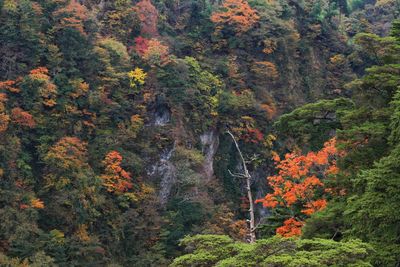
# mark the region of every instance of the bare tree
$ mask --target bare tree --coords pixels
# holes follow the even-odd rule
[[[256,240],[255,229],[256,231],[255,221],[254,208],[254,204],[251,189],[251,176],[247,168],[246,162],[241,151],[239,146],[233,134],[228,130],[227,133],[230,135],[234,142],[237,150],[239,154],[243,167],[243,173],[233,173],[229,170],[228,170],[230,174],[234,177],[237,177],[242,178],[246,180],[246,189],[249,202],[249,211],[248,209],[249,215],[249,242],[253,244]]]

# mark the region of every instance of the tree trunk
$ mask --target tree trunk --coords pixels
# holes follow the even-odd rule
[[[238,144],[233,134],[228,130],[227,133],[230,135],[234,142],[237,150],[240,156],[241,161],[243,166],[244,174],[243,174],[239,176],[246,179],[246,186],[247,194],[249,202],[249,219],[250,217],[249,224],[249,241],[250,243],[254,243],[256,241],[255,228],[254,204],[254,203],[251,190],[251,176],[247,168],[247,166],[242,153]]]

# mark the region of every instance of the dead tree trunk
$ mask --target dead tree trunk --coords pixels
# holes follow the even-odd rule
[[[246,186],[247,194],[249,202],[249,211],[248,209],[249,215],[249,242],[253,244],[256,240],[255,229],[256,231],[255,223],[254,208],[254,204],[251,189],[251,176],[247,168],[246,162],[241,151],[239,146],[233,134],[228,130],[227,133],[230,135],[234,142],[239,155],[242,162],[244,174],[236,174],[229,171],[231,175],[235,177],[244,178],[246,181]]]

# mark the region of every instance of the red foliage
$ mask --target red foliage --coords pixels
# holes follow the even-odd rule
[[[137,3],[133,9],[136,12],[141,23],[141,34],[147,36],[154,36],[158,35],[157,25],[158,21],[158,12],[157,10],[151,2],[150,0],[141,0],[141,1]]]
[[[22,126],[25,126],[30,128],[34,128],[36,124],[34,119],[32,115],[29,113],[20,108],[16,107],[18,108],[14,108],[11,110],[11,114],[12,122],[18,124]]]
[[[316,194],[318,189],[323,189],[324,185],[320,178],[324,178],[337,173],[338,169],[336,165],[336,158],[340,155],[336,147],[336,139],[334,138],[326,142],[321,152],[310,152],[306,155],[300,155],[294,152],[286,154],[284,159],[280,159],[278,155],[274,154],[273,158],[279,171],[277,175],[268,177],[268,182],[273,191],[272,193],[268,194],[262,199],[258,199],[256,203],[262,203],[264,207],[273,208],[281,207],[289,210],[298,217],[304,216],[308,216],[326,207],[327,203],[326,199],[322,196]],[[285,222],[285,226],[277,229],[285,236],[290,236],[300,232],[295,229],[301,227],[300,223],[296,223],[293,220]],[[326,193],[326,190],[319,190]],[[291,227],[296,228],[291,231]],[[299,205],[302,209],[298,210]]]
[[[243,139],[246,141],[244,142],[259,143],[264,141],[264,136],[261,131],[256,128],[247,128],[247,133],[243,135]]]
[[[144,38],[140,36],[136,38],[135,39],[135,51],[141,56],[143,56],[148,49],[149,47],[149,39]]]
[[[122,160],[122,156],[116,151],[110,151],[106,156],[103,162],[105,169],[105,174],[102,175],[101,178],[103,180],[103,184],[109,192],[118,193],[122,193],[128,190],[134,186],[131,181],[131,177],[130,173],[125,171],[121,166]]]

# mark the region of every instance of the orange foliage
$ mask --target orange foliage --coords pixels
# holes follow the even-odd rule
[[[43,15],[43,9],[41,5],[38,3],[34,2],[30,5],[32,5],[32,8],[36,15],[39,16]]]
[[[84,242],[86,242],[90,241],[90,237],[87,230],[88,228],[89,227],[85,224],[80,224],[78,227],[78,228],[75,233],[75,234],[78,238],[80,240]]]
[[[44,209],[45,206],[44,205],[43,201],[42,201],[39,199],[35,198],[30,201],[30,206],[33,208],[40,209]]]
[[[0,93],[0,112],[5,112],[6,107],[5,106],[5,102],[9,101],[8,100],[7,95],[4,93]]]
[[[267,39],[263,41],[264,47],[263,52],[266,54],[271,54],[276,50],[277,46],[277,45],[276,41],[268,39]]]
[[[6,94],[4,93],[0,93],[0,129],[0,133],[5,132],[8,128],[9,120],[10,122],[10,117],[5,113],[6,109],[5,102],[7,102],[8,99]]]
[[[304,222],[300,221],[298,221],[294,218],[290,218],[285,221],[284,220],[284,225],[278,228],[277,229],[276,231],[278,235],[280,235],[284,237],[290,237],[297,236],[301,235],[301,229],[304,224]]]
[[[29,76],[31,79],[40,81],[43,83],[39,90],[39,94],[43,99],[43,105],[47,107],[52,107],[56,105],[57,89],[56,85],[53,84],[50,80],[49,72],[47,68],[43,67],[40,67],[33,70],[31,70]]]
[[[265,111],[266,113],[267,118],[270,119],[271,119],[276,115],[277,111],[276,106],[274,104],[264,103],[262,104],[260,104],[261,109]]]
[[[78,81],[73,81],[72,84],[74,87],[74,91],[69,94],[71,97],[75,99],[80,97],[86,95],[86,94],[89,90],[89,84],[85,82],[77,80]]]
[[[0,89],[6,90],[13,93],[19,93],[20,91],[20,89],[14,86],[16,85],[16,81],[8,80],[9,81],[0,82]]]
[[[31,128],[34,128],[36,124],[34,119],[32,115],[29,113],[20,108],[16,107],[18,108],[14,108],[11,110],[11,114],[12,122],[17,124]]]
[[[301,211],[303,214],[310,215],[316,212],[317,211],[325,208],[327,204],[327,201],[324,199],[319,199],[314,201],[306,203],[304,206],[306,209],[304,209]]]
[[[222,6],[222,11],[213,13],[211,17],[212,22],[218,25],[217,30],[222,28],[224,24],[226,24],[233,27],[238,35],[247,31],[258,22],[259,18],[256,11],[251,8],[247,1],[243,0],[225,0]]]
[[[131,177],[130,173],[123,170],[121,166],[122,160],[122,156],[116,151],[112,151],[107,154],[103,163],[105,167],[105,174],[101,175],[101,179],[103,180],[103,184],[106,188],[108,192],[118,193],[122,193],[128,190],[134,186],[131,181]]]
[[[59,19],[59,23],[58,27],[61,28],[71,28],[75,29],[81,33],[81,34],[86,35],[85,31],[84,30],[83,23],[87,18],[87,11],[86,7],[82,5],[76,0],[69,0],[69,3],[64,7],[60,9],[53,12],[53,17],[54,16]]]
[[[8,129],[8,125],[10,120],[9,116],[3,113],[0,113],[0,133],[4,132]]]
[[[267,61],[261,61],[259,62],[255,62],[254,66],[252,66],[252,71],[261,76],[263,76],[273,80],[277,80],[275,79],[279,78],[279,73],[275,64],[271,62]]]
[[[38,68],[31,70],[29,75],[31,79],[38,80],[48,81],[50,78],[48,69],[44,67],[38,67]]]
[[[158,12],[157,10],[151,2],[150,0],[141,0],[141,1],[137,3],[133,9],[136,12],[141,23],[141,34],[143,35],[154,36],[158,34],[157,26],[158,20]]]
[[[169,47],[163,44],[158,40],[153,38],[153,39],[148,40],[147,44],[147,48],[143,53],[141,57],[151,65],[160,65],[162,66],[168,64],[170,60],[169,55]]]
[[[50,161],[57,166],[54,167],[65,169],[69,169],[73,170],[80,169],[87,167],[87,144],[76,137],[64,137],[58,141],[55,145],[53,145],[47,153],[45,157],[46,160],[50,160]]]
[[[300,155],[295,152],[286,154],[284,159],[280,159],[276,152],[272,155],[278,170],[278,174],[267,178],[269,184],[274,192],[268,194],[262,199],[258,199],[256,203],[262,203],[264,207],[273,208],[282,207],[293,211],[291,212],[296,214],[295,207],[302,207],[298,216],[308,216],[326,207],[327,201],[321,196],[317,196],[316,191],[319,189],[323,189],[324,185],[320,178],[324,178],[337,173],[338,169],[336,165],[336,158],[341,156],[336,147],[336,139],[334,138],[324,144],[324,147],[318,152],[310,152],[305,155]],[[296,229],[302,226],[298,223],[296,223],[293,220],[285,222],[285,225],[277,229],[277,233],[284,233],[283,236],[290,236],[301,232]],[[327,193],[327,191],[321,190],[320,191]]]

